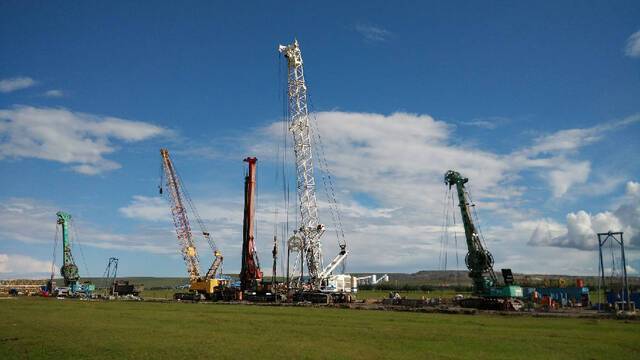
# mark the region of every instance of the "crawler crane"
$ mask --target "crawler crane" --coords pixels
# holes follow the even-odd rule
[[[308,111],[308,105],[307,88],[304,76],[302,56],[298,40],[289,45],[280,45],[278,50],[287,59],[288,99],[288,115],[289,129],[293,137],[293,142],[297,180],[297,191],[300,213],[300,226],[288,240],[288,252],[295,254],[294,268],[292,276],[289,281],[290,288],[295,289],[294,300],[310,301],[315,302],[350,301],[352,292],[357,291],[357,283],[354,277],[343,274],[331,275],[334,270],[344,261],[348,253],[344,239],[339,245],[339,252],[329,265],[323,268],[323,258],[320,240],[325,231],[325,226],[319,221],[314,172],[312,131]],[[304,263],[306,263],[308,274],[308,281],[303,282],[303,275]],[[295,271],[300,265],[300,272]]]
[[[473,297],[460,300],[460,306],[485,309],[508,310],[519,310],[523,304],[519,299],[524,295],[521,287],[513,284],[513,277],[510,269],[503,269],[502,272],[506,286],[498,286],[497,279],[493,269],[494,260],[492,255],[483,245],[478,231],[472,220],[469,202],[465,185],[469,180],[456,171],[450,170],[445,173],[444,181],[450,188],[455,185],[464,228],[468,252],[465,258],[465,262],[469,270],[469,276],[473,282]]]
[[[57,225],[60,225],[62,236],[63,258],[63,264],[60,271],[64,281],[64,287],[53,289],[53,273],[48,285],[49,291],[56,290],[57,295],[66,296],[86,296],[91,294],[95,289],[95,285],[88,282],[83,283],[79,281],[80,278],[78,268],[73,258],[70,241],[71,215],[62,211],[56,212],[57,220]]]
[[[222,254],[218,249],[197,212],[189,196],[184,190],[184,186],[176,171],[167,149],[161,149],[162,165],[166,179],[166,188],[169,192],[169,201],[178,241],[181,247],[181,253],[186,264],[189,281],[190,294],[178,293],[173,296],[177,299],[193,300],[208,299],[218,300],[226,296],[225,289],[229,281],[219,276],[218,272],[223,260]],[[199,259],[185,205],[189,206],[199,225],[203,236],[212,248],[214,259],[212,264],[205,276],[200,275]],[[163,194],[163,188],[160,184],[160,193]]]

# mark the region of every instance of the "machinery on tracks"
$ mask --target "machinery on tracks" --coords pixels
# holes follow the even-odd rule
[[[468,194],[465,185],[469,180],[456,171],[448,170],[444,177],[445,184],[451,189],[455,185],[463,224],[468,252],[465,258],[466,265],[469,270],[469,275],[473,283],[473,296],[469,298],[464,298],[457,300],[459,306],[493,310],[520,310],[524,304],[521,299],[523,295],[523,289],[519,286],[513,284],[513,275],[510,269],[501,269],[504,281],[504,286],[499,286],[498,281],[493,269],[494,259],[481,240],[481,236],[472,219]]]
[[[233,292],[228,289],[229,280],[220,275],[223,257],[201,219],[178,174],[170,157],[168,149],[160,149],[162,160],[163,173],[166,180],[165,187],[169,194],[169,199],[174,225],[182,256],[185,262],[189,279],[189,293],[175,293],[174,298],[178,300],[202,300],[206,299],[213,300],[229,299],[233,298]],[[190,207],[191,213],[196,219],[201,231],[202,236],[206,239],[212,250],[214,258],[212,264],[206,274],[202,277],[199,263],[199,259],[187,212],[186,206]],[[164,188],[161,181],[159,188],[161,195]]]
[[[64,283],[64,287],[56,287],[53,270],[45,288],[45,293],[57,296],[82,297],[91,296],[95,289],[95,285],[89,282],[81,282],[78,268],[73,257],[71,243],[71,230],[72,216],[66,212],[60,211],[56,213],[57,218],[56,241],[57,246],[58,233],[58,229],[61,229],[62,239],[62,249],[63,261],[60,270]],[[55,261],[55,249],[54,251],[54,263]]]
[[[354,298],[353,294],[357,291],[357,280],[349,274],[332,274],[343,263],[348,254],[343,232],[339,242],[339,252],[330,264],[324,267],[321,243],[321,238],[325,231],[325,227],[319,220],[314,173],[314,139],[320,134],[314,134],[309,117],[307,87],[304,76],[302,55],[298,41],[294,40],[292,44],[279,46],[278,51],[287,59],[287,90],[288,108],[287,119],[293,142],[297,180],[296,185],[300,214],[299,227],[287,241],[287,277],[289,292],[288,296],[294,301],[308,301],[316,303],[349,302]],[[334,197],[328,201],[333,206],[330,210],[338,210]],[[290,260],[293,256],[293,270],[290,271]],[[305,264],[307,269],[307,278],[304,277]]]
[[[117,297],[122,296],[132,296],[137,297],[143,289],[143,286],[130,283],[130,280],[118,280],[117,275],[119,259],[114,257],[110,257],[107,266],[103,275],[104,283],[104,288],[106,291],[106,295]]]

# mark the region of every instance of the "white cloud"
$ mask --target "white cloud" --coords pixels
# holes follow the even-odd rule
[[[628,38],[625,49],[625,54],[630,57],[635,58],[640,58],[640,31],[637,31]]]
[[[60,162],[68,165],[76,172],[88,175],[93,175],[119,168],[121,164],[103,157],[116,151],[114,140],[129,142],[139,141],[169,133],[166,129],[144,122],[80,113],[58,108],[41,108],[25,106],[0,110],[0,158],[35,158]]]
[[[601,124],[592,128],[563,130],[535,139],[531,144],[508,154],[498,154],[456,141],[455,129],[448,124],[426,115],[399,113],[388,115],[331,111],[314,114],[321,134],[328,163],[335,177],[338,200],[351,253],[349,260],[350,268],[386,271],[437,268],[439,247],[442,237],[443,197],[445,190],[443,175],[447,169],[457,169],[470,178],[469,185],[479,212],[486,238],[499,266],[511,266],[517,271],[541,271],[539,255],[545,257],[545,272],[568,273],[590,273],[594,263],[591,255],[582,255],[582,250],[566,248],[562,251],[579,260],[568,269],[565,262],[557,261],[558,249],[543,246],[531,247],[528,243],[541,245],[566,233],[566,226],[549,219],[539,220],[539,212],[522,207],[524,193],[528,190],[521,182],[521,176],[537,176],[545,179],[552,197],[566,196],[569,187],[579,183],[589,187],[590,161],[579,160],[579,149],[602,140],[596,133],[622,128],[640,120],[638,115],[620,121]],[[273,141],[281,141],[282,122],[270,124],[257,138],[251,138],[251,151],[261,150],[263,160],[273,160]],[[324,250],[325,257],[333,256],[335,245],[331,235],[325,235]],[[458,231],[459,255],[464,270],[464,235]],[[321,201],[321,219],[326,224],[332,220]],[[366,194],[368,206],[357,201],[359,194]],[[317,180],[318,196],[322,198],[321,181]],[[316,148],[316,162],[320,155]],[[594,222],[603,222],[600,216]]]
[[[462,125],[471,126],[491,130],[495,129],[499,126],[507,123],[510,121],[508,118],[496,116],[489,117],[481,118],[476,118],[469,121],[461,122]]]
[[[8,93],[19,90],[28,88],[36,84],[36,83],[32,78],[28,77],[15,77],[17,78],[12,78],[0,80],[0,93]]]
[[[582,184],[587,181],[591,168],[590,162],[586,161],[575,163],[567,163],[560,167],[555,168],[547,173],[549,183],[552,187],[552,192],[554,197],[560,197],[566,193],[573,184]]]
[[[4,277],[11,276],[30,277],[40,275],[50,274],[52,267],[51,261],[45,261],[36,259],[29,256],[14,254],[8,254],[0,253],[0,276]],[[53,270],[57,272],[57,267],[54,266]]]
[[[566,214],[566,232],[559,236],[543,237],[536,235],[543,231],[543,227],[538,227],[530,239],[529,244],[535,246],[565,247],[586,250],[592,250],[597,248],[597,234],[612,231],[624,231],[626,245],[631,248],[640,248],[640,183],[629,181],[626,186],[627,190],[622,204],[613,212],[609,211],[600,212],[593,215],[583,210]]]
[[[510,154],[510,163],[517,169],[537,169],[538,176],[542,177],[549,185],[555,198],[559,198],[565,195],[570,188],[587,183],[591,170],[591,163],[587,161],[576,161],[571,158],[582,148],[600,141],[610,132],[640,122],[640,114],[636,114],[620,120],[607,122],[587,128],[561,130],[554,133],[536,138],[533,145]]]
[[[391,32],[383,28],[371,25],[362,24],[358,24],[354,27],[356,31],[363,36],[366,41],[375,42],[383,42],[387,41],[392,34]]]
[[[45,97],[49,97],[53,98],[62,97],[64,96],[64,92],[61,90],[57,89],[53,89],[45,92],[44,95]]]
[[[128,218],[145,220],[148,221],[167,221],[170,215],[169,206],[166,200],[160,197],[133,196],[133,200],[129,206],[119,208],[119,212]]]
[[[3,215],[0,219],[0,240],[5,241],[18,241],[30,244],[42,244],[51,245],[56,235],[56,212],[60,210],[55,206],[45,201],[27,198],[5,198],[0,205],[0,211]],[[136,250],[159,254],[176,254],[174,235],[171,227],[145,227],[131,233],[125,234],[110,231],[93,224],[74,217],[73,224],[76,230],[71,235],[78,234],[78,239],[72,238],[73,242],[77,241],[83,246],[106,249]]]

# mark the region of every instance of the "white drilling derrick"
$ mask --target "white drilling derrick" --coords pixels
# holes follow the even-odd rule
[[[312,141],[307,102],[307,89],[304,77],[302,56],[297,40],[292,44],[287,46],[279,45],[279,51],[286,57],[288,64],[288,93],[289,127],[294,139],[294,148],[297,178],[297,188],[301,217],[300,228],[289,240],[290,248],[305,254],[309,274],[312,284],[316,281],[322,268],[322,258],[320,238],[324,232],[324,227],[319,220],[316,195],[312,149]]]
[[[321,282],[343,261],[347,253],[343,244],[340,253],[327,268],[323,270],[323,259],[320,239],[325,231],[324,225],[320,223],[318,214],[312,145],[312,133],[308,110],[307,86],[304,78],[302,54],[298,43],[295,39],[292,45],[280,45],[278,49],[288,61],[288,111],[289,129],[293,136],[297,181],[297,191],[301,216],[300,221],[300,227],[288,241],[289,249],[297,253],[291,283],[300,286],[301,277],[296,270],[298,265],[301,261],[301,256],[306,259],[308,273],[312,287],[317,289],[321,286]]]

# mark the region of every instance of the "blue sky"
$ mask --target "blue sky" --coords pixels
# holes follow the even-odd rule
[[[596,273],[595,232],[618,228],[628,233],[631,268],[640,269],[640,189],[640,163],[638,159],[640,122],[640,5],[636,2],[545,2],[541,3],[405,2],[324,2],[322,7],[313,4],[193,2],[184,5],[137,2],[61,4],[10,1],[0,4],[0,164],[0,196],[6,216],[0,220],[0,277],[42,273],[51,260],[56,210],[63,209],[74,215],[89,274],[100,276],[110,256],[120,257],[122,274],[180,276],[185,272],[172,231],[167,202],[157,196],[161,145],[169,148],[190,192],[225,255],[225,270],[239,270],[244,156],[259,157],[258,247],[267,269],[275,219],[274,208],[282,206],[281,184],[276,180],[277,148],[283,141],[279,123],[283,117],[284,62],[275,49],[296,37],[301,43],[312,106],[334,176],[350,249],[350,271],[413,271],[438,268],[438,254],[442,245],[443,173],[452,167],[469,176],[486,238],[499,266],[511,266],[517,272]],[[325,236],[325,257],[335,253],[335,238]],[[210,262],[201,243],[202,264]],[[320,210],[330,227],[330,215]]]

